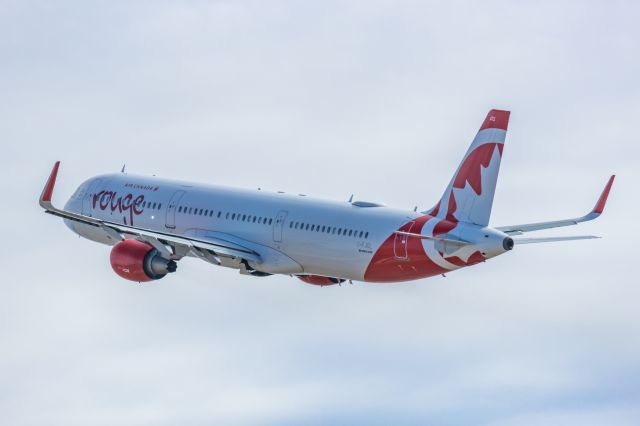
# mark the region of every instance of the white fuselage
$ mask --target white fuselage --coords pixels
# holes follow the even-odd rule
[[[419,213],[380,206],[359,207],[357,203],[325,201],[301,195],[297,196],[258,190],[247,190],[122,174],[112,174],[92,178],[82,184],[66,205],[67,210],[104,220],[182,236],[206,238],[211,235],[245,246],[259,246],[263,252],[272,253],[273,264],[260,268],[271,273],[304,273],[364,281],[365,271],[377,249],[402,225],[419,217]],[[75,222],[67,221],[68,226],[83,237],[112,246],[115,242],[101,229]]]

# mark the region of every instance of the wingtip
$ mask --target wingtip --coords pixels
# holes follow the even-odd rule
[[[60,161],[56,161],[49,177],[41,195],[40,200],[42,202],[51,202],[52,195],[55,185],[60,164]]]
[[[611,189],[616,175],[614,173],[609,179],[594,208],[591,212],[599,215],[603,212]]]

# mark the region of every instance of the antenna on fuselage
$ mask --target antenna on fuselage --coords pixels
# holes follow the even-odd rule
[[[351,195],[348,201],[350,203],[352,203],[354,195],[355,194],[351,194]]]
[[[127,173],[125,172],[126,168],[126,164],[127,163],[123,164],[121,171],[121,173]]]

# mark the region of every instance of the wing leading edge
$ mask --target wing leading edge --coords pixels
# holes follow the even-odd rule
[[[101,228],[115,241],[132,238],[147,242],[156,248],[166,256],[172,259],[178,259],[190,253],[198,257],[213,263],[221,263],[221,257],[230,257],[244,259],[260,264],[262,260],[260,254],[253,250],[231,242],[216,238],[208,238],[204,240],[188,237],[177,236],[172,234],[124,225],[91,217],[57,208],[53,205],[51,200],[59,169],[60,161],[57,161],[54,166],[40,197],[39,204],[48,213],[69,220]],[[173,250],[169,252],[168,246]]]

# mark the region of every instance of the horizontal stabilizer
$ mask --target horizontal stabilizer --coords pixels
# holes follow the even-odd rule
[[[550,242],[568,241],[573,240],[596,239],[601,237],[595,236],[570,236],[566,237],[553,237],[531,238],[517,238],[513,240],[516,245],[523,244],[543,243]]]
[[[456,240],[443,238],[413,233],[402,231],[395,231],[395,234],[403,235],[409,237],[422,239],[426,239],[436,241],[440,241],[445,243],[454,244],[462,246],[471,244],[470,242],[461,240]]]

